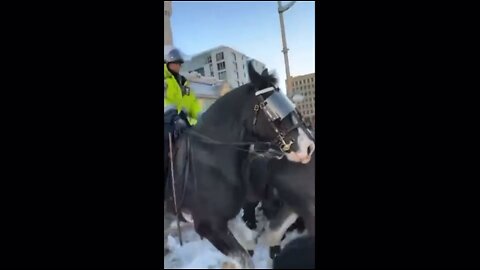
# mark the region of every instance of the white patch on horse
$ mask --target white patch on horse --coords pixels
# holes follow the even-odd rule
[[[235,218],[229,221],[228,222],[228,227],[229,229],[240,244],[243,247],[247,250],[254,250],[256,246],[256,244],[257,232],[254,231],[247,227],[245,223],[242,218],[242,210]]]
[[[315,149],[315,142],[310,139],[307,135],[302,127],[297,128],[298,132],[298,136],[296,140],[298,147],[299,148],[297,152],[292,152],[286,154],[287,159],[293,162],[299,162],[303,164],[309,163],[311,159],[311,155],[312,155]],[[298,122],[297,118],[292,114],[290,117],[292,118],[292,122],[293,122],[295,126]]]
[[[269,220],[267,226],[266,224],[265,237],[266,243],[271,247],[280,245],[281,241],[282,238],[289,227],[295,222],[298,217],[298,215],[297,214],[292,212],[283,222],[277,229],[273,230],[270,227],[270,222]]]
[[[236,263],[239,265],[232,265],[232,267],[235,267],[233,269],[256,269],[255,268],[252,258],[252,257],[249,256],[244,254],[242,255],[236,255],[232,254],[227,257],[230,257]],[[228,268],[226,268],[225,265],[222,265],[222,268],[225,269],[232,269],[233,268]]]
[[[181,212],[183,217],[186,221],[190,223],[194,223],[193,218],[194,217],[190,214],[183,211]]]

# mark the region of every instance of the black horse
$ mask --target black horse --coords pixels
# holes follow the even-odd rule
[[[253,267],[252,260],[245,249],[251,239],[242,239],[242,232],[238,232],[239,228],[248,229],[245,225],[232,226],[229,222],[237,216],[249,196],[255,189],[264,187],[251,187],[244,174],[245,163],[248,159],[250,144],[268,149],[280,149],[288,162],[294,162],[301,165],[309,163],[315,146],[313,139],[306,130],[306,126],[290,101],[275,86],[277,80],[265,70],[261,75],[255,71],[250,61],[248,71],[251,82],[231,91],[219,99],[206,111],[197,125],[184,133],[176,143],[174,151],[174,192],[169,178],[166,193],[168,209],[173,209],[174,203],[184,217],[190,216],[199,235],[207,239],[223,254],[238,259],[244,267]]]
[[[279,255],[273,261],[273,269],[315,269],[315,238],[310,236],[304,236],[299,238],[295,239],[288,243]]]
[[[262,204],[261,208],[268,222],[265,227],[266,238],[270,248],[270,256],[273,258],[280,250],[280,243],[286,232],[295,222],[300,227],[304,226],[307,230],[308,235],[315,237],[315,152],[311,157],[311,162],[305,165],[296,163],[289,162],[285,159],[276,160],[278,159],[259,158],[256,154],[251,154],[247,168],[248,180],[252,185],[267,185],[265,189],[249,202],[244,205],[244,214],[243,219],[251,229],[256,228],[255,208],[260,201]]]
[[[267,169],[271,174],[269,178],[269,184],[273,187],[276,194],[285,203],[277,213],[275,219],[269,221],[267,233],[271,233],[271,246],[278,244],[286,231],[296,220],[299,215],[303,220],[308,234],[315,237],[315,154],[311,156],[311,162],[306,165],[300,166],[295,166],[300,164],[291,163],[284,160],[276,161],[273,160],[269,162]]]

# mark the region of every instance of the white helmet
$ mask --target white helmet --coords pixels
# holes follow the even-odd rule
[[[184,54],[178,49],[172,46],[167,45],[167,46],[164,47],[164,62],[167,63],[177,62],[178,63],[184,63],[185,60],[188,60],[186,55]]]

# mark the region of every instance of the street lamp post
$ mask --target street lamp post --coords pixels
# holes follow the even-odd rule
[[[281,1],[277,1],[278,5],[278,9],[280,21],[281,30],[282,38],[283,49],[282,51],[284,55],[286,74],[287,86],[286,84],[287,90],[287,96],[291,96],[292,95],[291,90],[291,82],[289,66],[288,55],[288,47],[287,49],[285,30],[283,17],[283,13],[293,6],[294,5],[296,1],[292,1],[284,6],[282,5]]]

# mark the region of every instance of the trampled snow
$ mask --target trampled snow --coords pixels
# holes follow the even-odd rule
[[[180,246],[180,243],[175,222],[174,221],[168,230],[168,234],[166,246],[168,251],[164,258],[164,269],[187,269],[191,268],[204,269],[218,269],[227,268],[226,263],[230,263],[240,268],[239,264],[232,259],[224,255],[220,252],[206,239],[201,240],[199,235],[194,230],[192,224],[182,224],[181,234],[182,233],[183,246]],[[260,237],[252,258],[256,269],[271,269],[272,261],[269,256],[269,247],[264,244],[263,235]],[[282,249],[288,242],[294,239],[305,234],[306,232],[299,234],[296,230],[286,234],[285,238],[281,244]],[[265,221],[262,216],[257,216],[258,223],[256,231],[260,232],[263,228]]]

